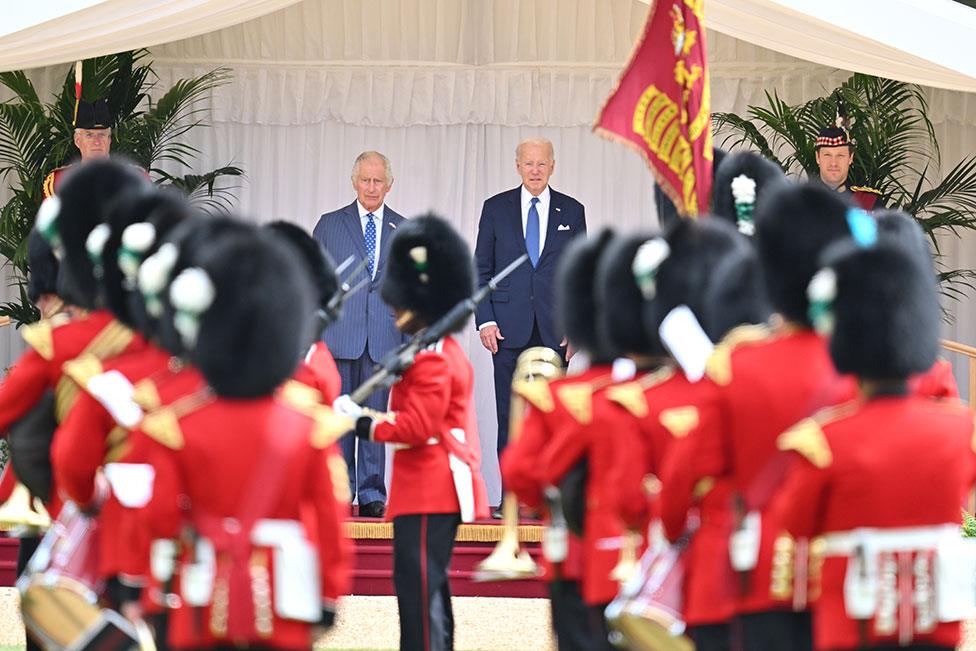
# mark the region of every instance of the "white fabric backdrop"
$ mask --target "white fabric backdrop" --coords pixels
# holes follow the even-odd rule
[[[654,227],[651,179],[640,158],[628,150],[591,135],[590,124],[628,55],[647,10],[638,0],[456,0],[385,2],[358,0],[306,0],[280,12],[210,34],[152,49],[162,89],[178,78],[224,65],[231,68],[233,81],[213,94],[207,117],[214,127],[191,134],[203,154],[200,168],[235,162],[249,175],[236,193],[243,213],[260,222],[285,218],[311,229],[320,214],[350,202],[354,196],[348,178],[354,155],[367,148],[380,149],[392,159],[396,180],[387,202],[408,217],[433,208],[450,218],[472,244],[483,198],[517,185],[513,150],[520,137],[542,134],[555,141],[557,164],[552,186],[579,198],[586,206],[591,230],[608,224],[626,231]],[[750,45],[721,34],[709,33],[714,109],[742,112],[749,103],[762,103],[764,91],[775,89],[788,101],[797,102],[822,94],[846,78],[848,74]],[[971,94],[931,90],[929,111],[942,143],[944,162],[953,164],[976,147],[976,105]],[[461,337],[477,373],[476,402],[489,482],[497,491],[493,449],[495,425],[490,358],[478,343],[471,327]],[[969,302],[949,307],[959,316],[946,333],[968,344],[976,316]],[[952,265],[976,267],[972,236],[946,243]],[[43,96],[61,82],[68,65],[31,71]],[[20,345],[10,332],[0,334],[0,355],[9,361]]]

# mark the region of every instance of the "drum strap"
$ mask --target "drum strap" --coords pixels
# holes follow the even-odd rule
[[[282,409],[264,433],[263,449],[243,492],[236,519],[204,515],[194,518],[202,534],[211,540],[220,558],[220,551],[230,555],[228,586],[229,597],[226,634],[229,639],[246,638],[253,634],[255,625],[254,607],[249,566],[252,548],[251,531],[257,521],[270,515],[282,492],[284,476],[289,466],[287,461],[299,444],[308,440],[307,432],[309,425],[307,417],[294,410]]]

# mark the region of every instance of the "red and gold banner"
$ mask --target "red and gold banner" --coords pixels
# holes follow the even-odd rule
[[[605,103],[594,126],[596,133],[635,148],[643,155],[658,183],[672,200],[680,213],[694,217],[708,210],[712,176],[712,138],[710,124],[710,94],[703,17],[703,0],[651,0],[644,32],[614,90]]]

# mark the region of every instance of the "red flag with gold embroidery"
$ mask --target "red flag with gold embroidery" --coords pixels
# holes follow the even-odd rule
[[[647,162],[657,182],[672,200],[680,213],[694,217],[708,210],[712,176],[712,138],[710,124],[710,94],[702,13],[704,0],[651,0],[644,32],[614,90],[605,103],[593,127],[598,134],[631,146],[640,152]]]

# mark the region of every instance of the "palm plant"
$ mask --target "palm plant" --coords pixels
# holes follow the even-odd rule
[[[219,68],[190,79],[181,79],[161,95],[156,92],[158,81],[145,49],[86,60],[83,65],[83,99],[105,98],[116,121],[112,152],[127,157],[148,171],[156,183],[178,187],[206,210],[213,212],[229,209],[232,187],[224,184],[228,177],[241,177],[243,170],[228,164],[208,172],[177,174],[167,170],[190,170],[200,152],[185,141],[186,134],[194,128],[205,126],[201,101],[215,89],[229,80],[228,70]],[[42,198],[42,182],[50,171],[65,164],[77,151],[73,145],[74,73],[73,67],[59,92],[50,103],[42,102],[32,82],[23,71],[0,73],[0,83],[13,93],[13,99],[0,103],[0,178],[8,183],[13,196],[0,210],[0,255],[15,268],[15,284],[19,286],[19,299],[0,305],[0,315],[8,315],[19,325],[36,320],[39,316],[26,297],[26,241]]]
[[[935,177],[941,167],[940,152],[933,126],[927,115],[927,103],[921,88],[915,85],[856,73],[829,95],[791,106],[774,92],[765,94],[768,106],[749,106],[745,117],[730,113],[716,113],[713,117],[717,132],[725,135],[722,144],[729,147],[747,146],[779,164],[788,175],[817,178],[819,174],[814,147],[815,138],[821,128],[834,122],[838,97],[846,103],[852,123],[850,131],[855,142],[853,163],[848,178],[849,185],[877,188],[885,204],[914,215],[933,242],[937,255],[942,293],[957,300],[974,288],[976,272],[969,269],[947,269],[941,259],[940,234],[948,232],[958,237],[960,229],[976,230],[976,154],[959,162],[938,181]]]

